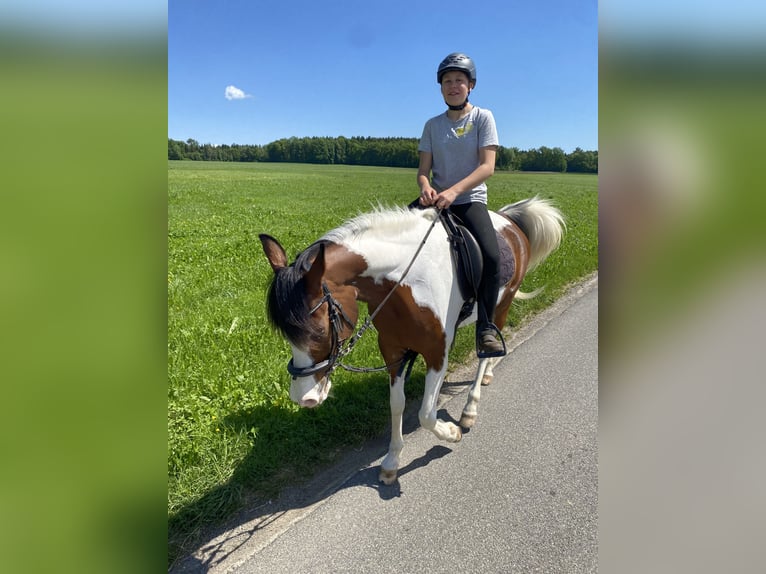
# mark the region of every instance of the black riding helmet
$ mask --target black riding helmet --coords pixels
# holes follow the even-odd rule
[[[440,64],[437,71],[437,83],[441,84],[443,75],[450,71],[460,71],[466,74],[475,88],[476,82],[476,68],[472,59],[465,54],[456,52],[448,55]],[[465,108],[468,103],[468,97],[462,104],[457,106],[447,105],[451,110],[461,110]]]
[[[469,78],[475,85],[476,81],[476,68],[472,59],[466,55],[461,53],[450,53],[440,64],[437,71],[437,83],[441,84],[442,76],[449,71],[461,71],[467,74]]]

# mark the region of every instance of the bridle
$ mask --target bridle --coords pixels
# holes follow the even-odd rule
[[[306,377],[327,368],[326,377],[335,369],[340,358],[351,351],[351,347],[342,348],[342,343],[346,340],[340,338],[343,321],[353,329],[355,325],[348,316],[341,305],[332,295],[326,283],[322,283],[323,296],[313,308],[309,311],[309,315],[313,315],[323,304],[328,303],[328,313],[331,335],[331,347],[329,357],[322,361],[306,367],[295,367],[292,357],[288,363],[287,370],[292,377]]]
[[[341,305],[333,296],[326,283],[322,282],[323,296],[308,313],[312,316],[323,304],[328,303],[328,314],[331,336],[331,346],[329,356],[324,360],[305,367],[295,367],[292,357],[288,362],[287,369],[290,375],[294,378],[309,376],[326,369],[325,377],[327,377],[339,366],[349,371],[360,372],[373,372],[387,370],[393,366],[400,365],[401,370],[409,362],[408,375],[418,354],[408,349],[402,358],[393,363],[373,368],[365,368],[346,365],[339,361],[350,352],[366,330],[372,326],[372,322],[384,305],[403,281],[423,247],[435,224],[441,218],[437,215],[434,219],[409,264],[397,282],[378,306],[373,313],[369,315],[360,329],[344,347],[345,339],[341,339],[343,321],[354,330],[355,324],[348,316]],[[437,211],[440,216],[443,209],[437,207]]]

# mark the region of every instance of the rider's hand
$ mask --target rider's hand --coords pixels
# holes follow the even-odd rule
[[[440,209],[445,209],[449,208],[457,197],[458,193],[450,189],[447,189],[437,195],[437,196],[433,202],[434,206]]]
[[[438,196],[437,192],[433,188],[429,186],[424,186],[421,192],[419,199],[419,203],[424,206],[428,206],[433,205]]]

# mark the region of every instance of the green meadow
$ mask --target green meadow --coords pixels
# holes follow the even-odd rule
[[[321,407],[311,410],[297,408],[288,397],[290,379],[285,368],[290,356],[289,346],[268,324],[265,313],[265,293],[273,273],[263,254],[258,233],[269,233],[283,244],[290,260],[326,231],[375,206],[406,205],[417,196],[415,169],[272,163],[231,163],[171,161],[168,168],[168,527],[169,563],[194,547],[205,529],[219,524],[245,506],[276,495],[285,485],[298,483],[338,458],[344,451],[387,432],[389,418],[387,374],[362,374],[339,370],[334,373],[332,395]],[[533,300],[516,303],[509,314],[510,329],[516,327],[557,299],[569,285],[597,270],[597,176],[580,174],[497,172],[489,182],[490,209],[536,195],[552,199],[567,217],[567,232],[562,247],[527,278],[521,288],[528,292],[545,285],[543,293]],[[368,331],[345,362],[360,366],[380,366],[374,331]],[[473,349],[473,327],[462,329],[452,351],[451,365],[466,361]],[[420,398],[425,367],[419,358],[407,389],[408,401]]]

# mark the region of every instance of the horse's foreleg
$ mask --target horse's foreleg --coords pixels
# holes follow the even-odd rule
[[[399,458],[404,444],[402,432],[402,418],[405,406],[404,379],[404,375],[396,378],[390,386],[391,431],[391,436],[389,450],[382,462],[379,476],[379,480],[387,485],[389,485],[396,481],[399,464]]]
[[[422,426],[430,430],[440,439],[450,442],[457,442],[461,440],[462,434],[460,427],[451,422],[442,421],[438,419],[437,414],[438,399],[446,367],[440,371],[429,370],[426,375],[425,391],[422,404],[419,413],[419,421]]]

